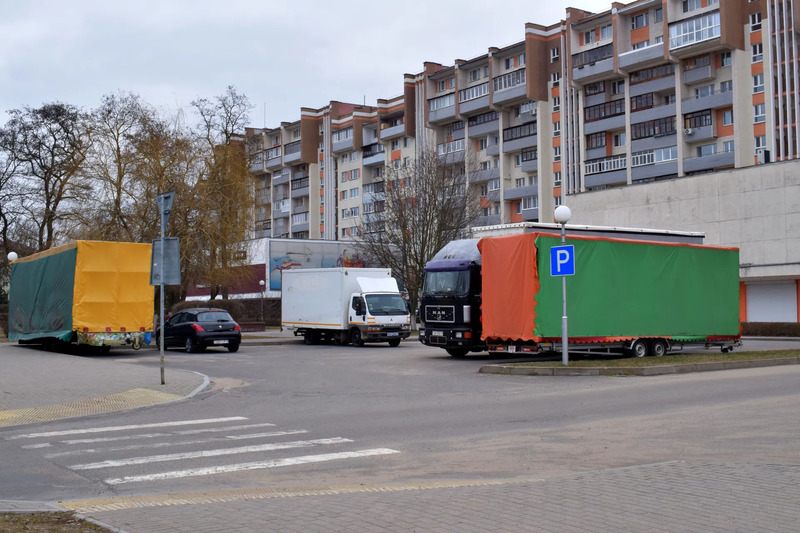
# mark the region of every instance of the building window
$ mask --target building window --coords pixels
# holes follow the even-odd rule
[[[763,61],[763,43],[757,43],[752,46],[752,62],[754,63]]]
[[[649,40],[645,40],[637,43],[632,44],[632,49],[635,50],[641,49],[649,46]]]
[[[684,117],[684,128],[697,128],[712,125],[712,117],[711,110],[702,111],[686,114]]]
[[[589,84],[584,87],[585,95],[589,96],[605,92],[605,87],[604,82],[597,82],[595,83]]]
[[[506,70],[509,70],[514,68],[514,58],[512,57],[508,57],[510,58],[505,58],[504,62],[504,66]]]
[[[596,133],[587,135],[586,138],[587,149],[591,149],[595,148],[604,147],[606,144],[606,136],[605,132]]]
[[[656,163],[666,162],[668,161],[677,160],[677,146],[672,146],[667,148],[655,149],[654,154],[654,158]]]
[[[561,132],[560,125],[560,121],[555,121],[557,122],[553,122],[553,136],[555,137],[559,137]]]
[[[753,105],[754,109],[754,123],[760,123],[765,122],[766,117],[765,116],[765,104],[761,104]]]
[[[631,29],[633,30],[644,27],[648,25],[648,21],[647,12],[645,12],[633,16],[631,19]]]
[[[753,76],[753,94],[760,93],[764,93],[764,75],[762,72],[761,74],[757,74]]]
[[[717,153],[717,148],[716,144],[708,144],[710,145],[697,146],[697,156],[702,157],[710,155],[713,155]]]
[[[732,80],[727,80],[729,81],[724,81],[720,83],[720,91],[724,93],[724,92],[728,92],[733,90],[732,85]]]
[[[552,111],[558,111],[560,108],[560,96],[554,96],[552,102]]]
[[[733,125],[733,113],[732,109],[728,109],[728,110],[723,111],[722,118],[722,122],[723,126],[728,126]]]
[[[524,66],[526,61],[525,53],[523,52],[517,56],[517,66]]]
[[[754,12],[756,13],[751,13],[749,18],[750,22],[750,31],[753,32],[761,30],[762,22],[761,12]]]
[[[500,178],[495,178],[488,181],[488,190],[491,191],[496,191],[500,189]]]
[[[625,133],[619,133],[613,135],[613,146],[616,147],[620,147],[625,145]]]
[[[554,171],[554,186],[560,186],[561,184],[561,173],[560,171],[556,171],[555,173]]]
[[[611,84],[612,90],[612,94],[624,94],[624,84],[625,84],[624,80],[618,80],[616,81],[612,81]]]
[[[550,81],[552,82],[554,87],[559,85],[560,77],[560,72],[553,72],[552,74],[551,72],[551,77]]]
[[[663,21],[663,8],[659,8],[655,10],[654,11],[654,22],[658,23]]]
[[[469,82],[472,82],[477,81],[481,79],[481,70],[482,69],[478,68],[476,69],[469,70],[468,77]]]
[[[560,48],[556,47],[550,49],[550,62],[553,63],[558,61],[560,57]]]
[[[765,134],[760,136],[756,136],[754,140],[755,142],[755,149],[757,150],[766,148],[766,138]]]
[[[348,173],[347,171],[343,171],[342,173],[341,171],[341,182],[346,182],[348,179]]]
[[[735,141],[730,140],[732,141],[724,141],[723,144],[723,152],[727,153],[734,152],[735,148]]]
[[[538,207],[538,198],[539,197],[535,196],[522,197],[522,209],[533,209]]]
[[[707,86],[702,86],[695,89],[695,98],[701,98],[709,96],[715,94],[714,85],[705,85]]]
[[[340,200],[346,200],[348,196],[347,195],[347,190],[343,190],[341,191],[340,192]]]
[[[730,51],[728,51],[720,53],[720,61],[721,67],[727,67],[732,65],[732,55]]]
[[[584,44],[590,44],[595,42],[596,40],[596,36],[595,29],[593,29],[583,33],[584,39]]]
[[[353,188],[352,190],[351,188],[349,195],[351,199],[354,198],[358,198],[359,196],[360,191],[359,188]]]
[[[600,39],[609,39],[613,37],[613,28],[611,24],[609,24],[600,28]]]
[[[562,147],[558,146],[553,148],[553,158],[554,162],[562,161],[561,160],[561,148]]]
[[[699,9],[702,7],[701,0],[682,0],[682,9],[683,13],[685,13]]]

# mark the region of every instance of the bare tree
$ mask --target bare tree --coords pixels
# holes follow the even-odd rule
[[[48,249],[56,243],[60,223],[70,221],[76,214],[69,209],[80,209],[81,203],[88,195],[89,189],[81,179],[81,172],[90,142],[90,127],[85,114],[76,107],[60,103],[53,103],[34,110],[28,107],[8,112],[11,116],[0,136],[2,143],[1,149],[13,160],[17,170],[24,199],[20,206],[27,211],[37,230],[37,246],[39,250]]]
[[[401,280],[408,292],[411,306],[415,310],[422,283],[424,266],[446,243],[459,237],[479,214],[479,197],[475,187],[468,187],[467,172],[471,165],[462,160],[454,161],[452,155],[440,156],[433,148],[422,152],[410,166],[397,168],[387,167],[381,200],[379,194],[374,202],[366,202],[361,220],[363,254],[376,264],[391,268],[393,275]]]

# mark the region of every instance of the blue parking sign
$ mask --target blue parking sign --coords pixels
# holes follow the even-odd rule
[[[555,246],[551,248],[551,276],[566,276],[575,274],[574,245],[563,245],[561,246]]]

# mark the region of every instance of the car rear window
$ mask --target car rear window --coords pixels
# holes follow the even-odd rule
[[[230,314],[226,312],[222,311],[212,311],[208,312],[204,312],[198,313],[197,318],[198,322],[223,322],[227,321],[230,322],[234,321]]]

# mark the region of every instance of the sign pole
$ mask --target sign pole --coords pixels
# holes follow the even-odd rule
[[[562,276],[562,362],[563,366],[568,366],[569,362],[568,339],[568,326],[566,296],[566,275],[571,275],[575,273],[575,269],[574,246],[566,247],[565,228],[566,224],[572,216],[571,210],[565,205],[559,205],[554,211],[554,220],[561,225],[561,247],[551,260],[551,273]],[[562,256],[558,254],[565,254]]]
[[[566,291],[566,276],[562,276],[562,362],[563,366],[568,366],[569,362],[568,337],[568,321],[567,314]],[[561,223],[561,244],[566,245],[565,236],[565,223]]]

